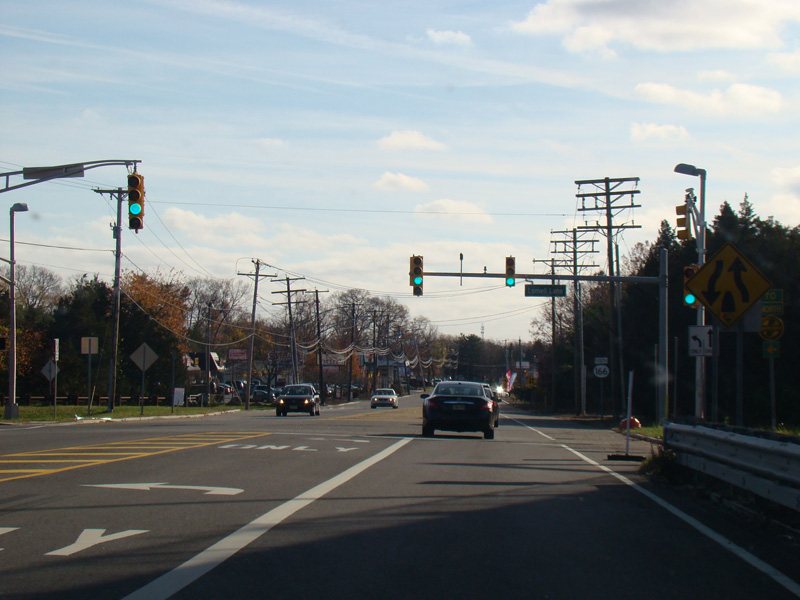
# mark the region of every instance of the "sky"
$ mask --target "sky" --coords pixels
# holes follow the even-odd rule
[[[295,286],[332,292],[356,288],[406,304],[412,316],[426,316],[443,334],[475,334],[499,341],[531,338],[530,323],[550,300],[524,297],[523,281],[508,289],[500,279],[425,277],[423,298],[412,297],[408,277],[409,256],[423,255],[425,272],[503,273],[506,256],[515,256],[517,273],[545,273],[564,246],[553,243],[575,228],[596,224],[598,212],[582,211],[575,180],[638,177],[636,208],[615,215],[615,225],[629,225],[614,239],[625,257],[638,242],[655,241],[662,219],[675,224],[675,209],[690,186],[699,194],[699,178],[674,173],[675,164],[688,163],[707,170],[706,217],[711,220],[725,200],[737,209],[746,193],[757,214],[791,227],[800,225],[800,1],[794,0],[535,0],[368,2],[364,1],[82,0],[4,0],[0,24],[0,174],[31,167],[109,160],[137,160],[147,188],[144,228],[137,234],[123,227],[122,268],[252,282],[253,259],[263,262],[262,273],[307,278]],[[126,187],[126,167],[108,166],[86,171],[85,178],[63,179],[4,192],[6,203],[27,202],[30,212],[15,214],[16,260],[21,264],[44,266],[68,280],[88,272],[111,282],[114,270],[112,226],[117,204],[99,190]],[[259,315],[280,315],[282,296],[270,293],[286,287],[267,278],[260,283]],[[597,254],[584,256],[584,262],[606,270],[606,239],[597,235]],[[22,183],[21,177],[0,178],[5,186]],[[8,240],[8,225],[0,227],[0,238]]]

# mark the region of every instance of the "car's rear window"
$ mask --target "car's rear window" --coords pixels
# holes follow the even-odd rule
[[[481,387],[477,385],[455,384],[438,384],[433,393],[438,396],[480,396],[484,394]]]

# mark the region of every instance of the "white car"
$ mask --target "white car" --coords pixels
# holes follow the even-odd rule
[[[397,394],[392,388],[382,388],[376,389],[375,393],[371,396],[371,408],[374,409],[379,406],[390,406],[395,409],[399,408],[399,402]]]

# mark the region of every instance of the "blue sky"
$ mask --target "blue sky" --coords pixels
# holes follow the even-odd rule
[[[296,1],[280,2],[185,0],[55,2],[7,0],[0,21],[0,55],[5,66],[0,89],[0,170],[108,159],[139,159],[148,191],[144,231],[123,233],[124,267],[227,278],[248,270],[254,257],[278,268],[273,273],[307,276],[304,287],[335,291],[352,287],[394,297],[438,325],[443,333],[481,333],[492,339],[529,339],[529,323],[544,300],[524,297],[522,285],[507,290],[497,281],[426,278],[424,298],[409,297],[408,256],[421,253],[427,271],[458,271],[461,252],[466,272],[501,272],[506,255],[516,255],[518,272],[545,272],[546,266],[531,261],[551,258],[553,233],[582,225],[574,181],[607,177],[640,177],[639,210],[619,215],[618,222],[641,224],[618,239],[623,256],[636,242],[655,239],[661,219],[674,220],[674,207],[698,180],[672,172],[681,161],[707,169],[709,219],[724,200],[737,207],[746,192],[760,217],[772,216],[789,227],[800,223],[800,3],[795,0],[574,0],[467,2],[429,0],[397,3]],[[87,272],[111,279],[114,207],[91,189],[125,186],[124,167],[90,170],[84,179],[64,180],[5,193],[7,203],[28,202],[31,212],[16,217],[17,260],[44,266],[68,278]],[[279,311],[269,306],[271,283],[261,296],[265,312]],[[605,268],[603,238],[593,260]]]

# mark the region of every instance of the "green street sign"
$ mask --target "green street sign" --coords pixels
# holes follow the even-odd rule
[[[525,297],[566,297],[566,285],[540,284],[525,284]]]

